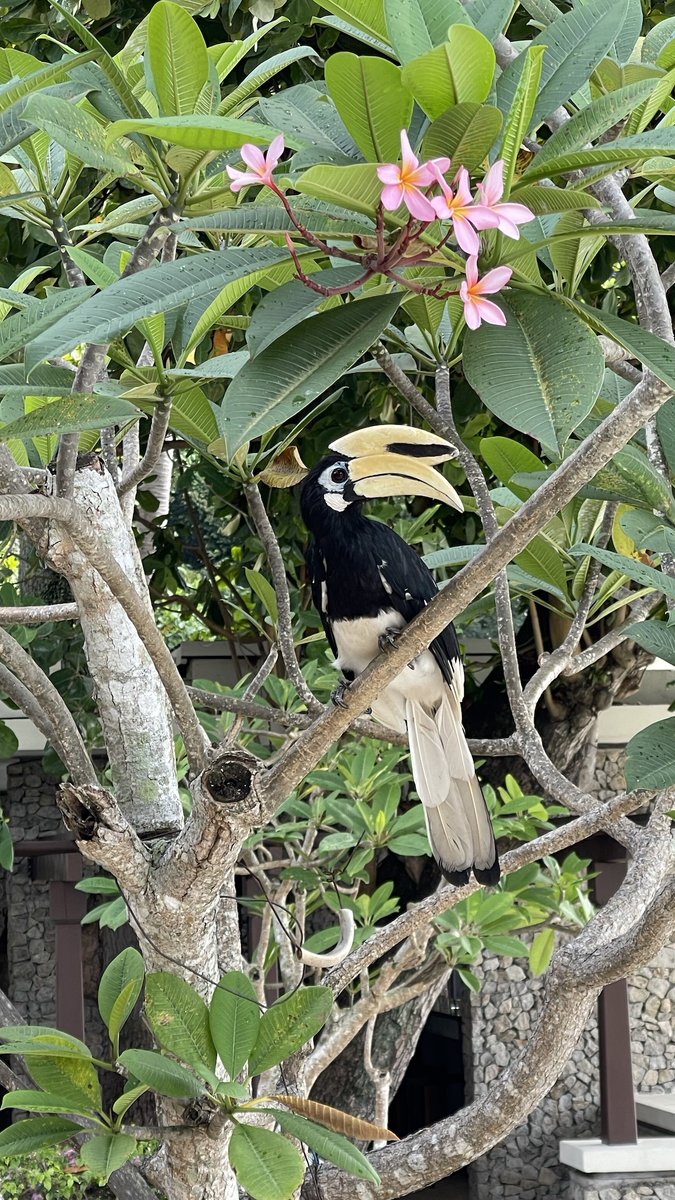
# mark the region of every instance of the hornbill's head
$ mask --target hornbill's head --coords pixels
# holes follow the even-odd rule
[[[433,466],[456,456],[453,448],[439,436],[423,430],[403,425],[381,425],[355,431],[331,443],[332,453],[320,461],[308,474],[303,483],[301,498],[303,518],[310,529],[323,523],[328,513],[347,513],[359,508],[364,501],[373,498],[386,498],[397,495],[418,495],[447,504],[463,512],[462,501],[454,489]]]

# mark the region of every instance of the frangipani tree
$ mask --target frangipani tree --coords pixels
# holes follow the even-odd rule
[[[667,290],[648,239],[675,233],[671,188],[675,141],[671,112],[675,57],[668,23],[642,40],[638,0],[591,0],[564,13],[542,0],[519,8],[511,41],[512,0],[343,0],[322,18],[351,47],[328,58],[324,77],[278,90],[278,74],[297,62],[319,73],[312,47],[286,49],[232,85],[232,72],[276,24],[258,27],[247,41],[209,46],[185,8],[161,0],[114,58],[66,8],[58,9],[84,48],[48,66],[10,47],[0,52],[0,177],[3,211],[49,246],[1,295],[0,517],[14,522],[71,588],[74,604],[0,611],[0,686],[44,732],[68,772],[59,803],[83,853],[118,883],[141,944],[106,979],[100,1003],[111,1033],[112,1057],[132,1080],[112,1113],[100,1114],[91,1056],[54,1032],[6,1031],[5,1040],[24,1053],[47,1112],[97,1113],[98,1131],[83,1153],[106,1175],[135,1152],[127,1114],[137,1088],[165,1096],[163,1146],[153,1175],[172,1196],[208,1200],[237,1195],[236,1176],[256,1200],[293,1196],[396,1197],[450,1173],[488,1149],[535,1106],[565,1064],[601,986],[649,959],[673,929],[671,720],[641,734],[629,747],[628,791],[604,805],[575,785],[547,755],[535,724],[536,707],[559,678],[586,672],[632,641],[675,661],[668,611],[674,596],[671,394],[675,387],[675,356]],[[478,596],[493,591],[513,730],[472,746],[479,756],[517,756],[571,820],[552,830],[543,811],[502,830],[526,840],[504,856],[506,927],[500,952],[515,953],[511,931],[536,922],[514,873],[603,829],[628,848],[632,864],[618,896],[594,918],[576,892],[581,932],[552,956],[539,1023],[524,1054],[479,1099],[454,1117],[363,1159],[334,1135],[298,1126],[309,1090],[338,1054],[388,1009],[435,993],[454,964],[470,965],[472,949],[442,953],[480,925],[481,893],[444,886],[393,919],[389,894],[362,892],[341,905],[332,946],[306,944],[308,903],[326,903],[327,855],[346,848],[340,882],[359,888],[367,861],[340,839],[354,820],[317,769],[326,751],[359,719],[381,687]],[[349,690],[344,710],[321,704],[315,664],[300,663],[284,560],[259,485],[293,485],[304,473],[292,443],[340,394],[329,391],[357,366],[384,373],[399,404],[450,441],[482,522],[485,542],[438,552],[433,565],[465,564],[427,609]],[[275,628],[275,643],[244,695],[210,697],[209,705],[292,729],[273,756],[198,715],[154,620],[133,524],[137,491],[156,470],[168,441],[181,443],[242,488],[273,584],[258,570],[250,579]],[[62,618],[79,621],[110,771],[101,781],[74,716],[38,664],[7,629]],[[421,851],[419,826],[389,793],[373,801],[375,776],[389,789],[393,752],[365,754],[352,776],[368,850]],[[552,609],[562,634],[526,683],[519,673],[509,587]],[[234,874],[246,867],[270,899],[257,961],[242,962]],[[449,384],[461,371],[481,401],[515,436],[474,439],[458,427]],[[163,1053],[120,1048],[120,1031],[147,972],[146,1010]],[[72,1124],[50,1115],[22,1122],[0,1138],[6,1152],[73,1136]],[[274,940],[287,997],[260,1017],[267,950]],[[288,846],[287,874],[277,883],[259,833],[266,826]],[[288,681],[274,708],[255,702],[280,654]],[[621,316],[611,305],[612,262],[624,263],[633,288]],[[628,613],[618,626],[580,650],[589,623],[620,608]],[[192,797],[185,820],[171,723],[178,727]],[[273,1125],[315,1147],[324,1162],[311,1172]],[[259,1074],[260,1092],[287,1098],[262,1115],[250,1103],[249,1079]],[[213,329],[246,334],[239,349],[213,356]],[[586,284],[595,264],[605,264],[608,302],[600,305]],[[367,1053],[384,1126],[389,1085]],[[327,1000],[349,988],[352,1001],[329,1016]],[[625,817],[653,800],[645,829]],[[44,1059],[60,1063],[60,1092]],[[328,993],[305,985],[312,968]],[[383,733],[360,720],[356,732]]]

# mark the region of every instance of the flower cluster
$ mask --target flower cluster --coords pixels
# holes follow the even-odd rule
[[[407,267],[422,262],[453,235],[459,247],[467,254],[466,277],[459,290],[468,327],[476,330],[482,321],[504,326],[506,319],[501,309],[485,297],[501,290],[510,280],[512,272],[509,267],[497,267],[479,278],[477,261],[480,250],[480,231],[494,229],[513,239],[520,239],[519,226],[533,220],[534,214],[525,205],[504,200],[504,162],[500,159],[492,165],[472,196],[469,172],[461,165],[450,184],[445,177],[451,166],[450,158],[442,156],[421,163],[413,152],[406,130],[401,130],[401,164],[388,163],[377,166],[377,174],[382,185],[378,223],[379,254],[369,256],[363,278],[347,286],[351,289],[380,271],[413,290],[430,291],[423,286],[403,279],[395,273],[395,266]],[[272,176],[285,148],[283,135],[279,135],[271,142],[266,154],[250,143],[241,146],[241,158],[249,169],[244,171],[227,166],[233,193],[254,184],[270,187],[279,197],[295,226],[312,245],[329,250],[298,222],[287,199]],[[411,254],[407,249],[423,229],[438,220],[450,223],[450,229],[436,247]],[[411,216],[405,231],[390,248],[385,243],[382,210],[394,212],[404,206]],[[287,234],[287,241],[301,279],[316,290],[323,291],[320,285],[303,274],[291,238]],[[350,253],[331,248],[330,253],[354,261],[360,261]]]

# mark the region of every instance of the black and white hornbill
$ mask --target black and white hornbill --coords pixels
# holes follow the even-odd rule
[[[409,494],[427,497],[463,511],[460,497],[434,466],[454,456],[451,447],[437,436],[412,427],[383,425],[356,431],[331,443],[332,453],[320,461],[305,477],[301,495],[302,516],[313,538],[307,556],[314,602],[320,613],[328,641],[345,679],[350,683],[380,651],[438,592],[434,578],[417,553],[386,524],[365,517],[362,505],[367,499]],[[495,884],[501,872],[490,819],[462,727],[463,667],[455,630],[450,623],[439,637],[386,687],[371,707],[374,717],[390,728],[408,735],[415,786],[422,802],[433,854],[444,875],[455,884],[467,882],[471,868],[480,883]]]

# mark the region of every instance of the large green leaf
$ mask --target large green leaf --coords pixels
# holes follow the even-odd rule
[[[45,1091],[56,1093],[63,1097],[70,1097],[78,1109],[100,1108],[102,1103],[100,1084],[96,1070],[90,1061],[66,1057],[32,1055],[27,1060],[30,1073],[35,1083]]]
[[[483,103],[490,93],[495,66],[495,52],[488,40],[470,25],[454,24],[449,29],[447,39],[440,45],[407,63],[402,72],[403,83],[408,87],[423,110],[432,120],[436,120],[453,105],[462,102]]]
[[[2,1104],[2,1110],[14,1108],[28,1112],[67,1113],[77,1112],[91,1116],[94,1110],[91,1104],[79,1108],[73,1104],[73,1097],[37,1090],[16,1090],[5,1094]]]
[[[135,1138],[127,1134],[121,1133],[99,1134],[87,1140],[82,1146],[80,1152],[80,1158],[84,1165],[99,1179],[106,1183],[111,1173],[124,1165],[137,1151],[137,1143]]]
[[[644,649],[675,666],[675,627],[658,620],[649,620],[629,625],[624,632]]]
[[[519,498],[526,499],[532,490],[512,483],[512,476],[521,473],[539,472],[544,468],[541,460],[529,449],[513,439],[499,436],[485,438],[480,441],[481,456],[498,480],[509,487]]]
[[[123,136],[135,133],[161,139],[167,143],[202,152],[214,152],[234,149],[248,143],[267,145],[278,131],[260,123],[210,115],[189,116],[122,120],[109,126],[106,137],[107,146]]]
[[[513,0],[464,0],[464,6],[473,25],[478,29],[493,43],[499,34],[505,30],[513,11]]]
[[[617,571],[645,587],[652,588],[663,593],[670,598],[675,598],[675,580],[663,572],[629,557],[583,543],[572,548],[571,553],[576,556],[590,555],[613,571]]]
[[[323,1159],[336,1165],[351,1175],[380,1184],[380,1178],[361,1151],[345,1137],[298,1114],[279,1108],[256,1109],[272,1114],[284,1132],[302,1141]]]
[[[518,156],[520,152],[525,134],[531,123],[542,74],[545,46],[530,45],[520,57],[523,61],[512,102],[506,120],[499,157],[504,160],[504,192],[508,197],[516,169]]]
[[[212,45],[207,48],[210,56],[215,65],[218,76],[219,84],[223,82],[241,60],[252,50],[256,50],[260,41],[286,18],[282,16],[256,29],[245,39],[227,43]]]
[[[502,116],[499,110],[491,105],[474,103],[458,103],[430,124],[423,141],[422,150],[424,159],[445,155],[450,156],[455,167],[463,165],[471,172],[482,163],[500,133],[502,122]]]
[[[560,452],[570,434],[593,407],[603,381],[604,356],[597,340],[578,319],[561,320],[561,306],[548,295],[533,295],[511,291],[507,300],[499,300],[508,320],[505,328],[483,325],[476,331],[467,331],[464,343],[464,367],[467,380],[492,412],[510,426],[538,439],[544,446],[556,453]]]
[[[545,160],[540,164],[538,154],[523,173],[523,181],[529,183],[539,179],[560,175],[594,166],[609,165],[619,166],[643,162],[655,155],[675,155],[675,128],[662,126],[636,135],[604,143],[590,149],[580,149]]]
[[[387,42],[388,38],[387,28],[384,11],[384,0],[318,0],[321,7],[362,31],[374,37]]]
[[[322,296],[306,286],[302,281],[295,279],[272,291],[260,301],[252,314],[246,338],[253,358],[305,318],[323,307],[335,307],[335,301]],[[321,284],[328,287],[342,286],[359,278],[362,273],[358,266],[344,266],[326,269],[320,275]]]
[[[654,89],[654,80],[639,80],[598,98],[575,114],[543,143],[537,158],[538,165],[547,160],[583,147],[596,139],[626,117],[632,110],[649,96]]]
[[[35,95],[28,100],[24,112],[26,119],[44,131],[76,158],[86,165],[119,176],[138,176],[139,170],[128,155],[119,147],[114,151],[108,148],[105,128],[89,112],[65,100],[51,96]]]
[[[139,415],[137,409],[126,401],[89,396],[74,395],[57,399],[40,407],[0,428],[0,440],[5,442],[12,439],[28,440],[38,436],[45,436],[85,430],[97,430],[128,421]]]
[[[540,931],[535,937],[530,948],[529,963],[532,975],[536,977],[544,973],[548,967],[552,957],[555,945],[555,931],[551,927]]]
[[[56,324],[61,317],[75,309],[96,291],[92,286],[73,289],[64,289],[53,293],[39,304],[5,319],[0,324],[0,359],[6,358],[20,349],[28,342]]]
[[[379,201],[382,189],[382,185],[377,176],[377,166],[373,164],[341,166],[323,165],[311,167],[296,181],[297,191],[324,201],[336,203],[343,207],[369,216],[374,217]]]
[[[564,597],[567,593],[567,585],[565,569],[559,552],[555,545],[542,534],[537,534],[531,540],[526,548],[514,560],[517,565],[529,575],[539,581],[543,590],[550,591],[555,595]]]
[[[196,23],[183,7],[168,0],[160,0],[151,7],[148,21],[146,57],[161,115],[193,114],[199,96],[209,77],[209,59],[204,39]]]
[[[306,145],[310,161],[315,161],[317,152],[321,155],[319,161],[328,161],[332,158],[340,162],[360,159],[358,149],[340,117],[332,101],[321,91],[309,84],[301,84],[261,98],[257,108],[267,124],[283,130],[290,144]],[[300,154],[294,158],[294,168],[307,165]]]
[[[529,207],[536,216],[562,212],[600,207],[600,202],[593,196],[583,190],[550,186],[543,186],[536,184],[521,184],[514,188],[511,194],[512,199]]]
[[[181,222],[181,228],[197,230],[214,230],[234,234],[253,232],[272,233],[295,232],[295,227],[280,204],[245,203],[223,211],[188,218]],[[340,237],[351,239],[354,234],[371,234],[374,229],[372,222],[354,213],[323,201],[299,198],[293,202],[293,211],[299,221],[312,232],[323,238]],[[369,174],[374,177],[374,171],[370,167]]]
[[[446,41],[449,25],[456,23],[471,24],[470,18],[460,0],[383,0],[388,36],[401,62],[405,64]]]
[[[301,323],[245,365],[230,384],[220,411],[219,426],[230,457],[245,443],[269,431],[294,415],[333,384],[373,343],[391,320],[401,300],[400,293],[355,301],[324,312]]]
[[[177,1099],[186,1098],[195,1098],[203,1094],[205,1087],[204,1083],[185,1068],[172,1060],[154,1051],[144,1050],[126,1050],[119,1057],[119,1061],[141,1083],[162,1095]]]
[[[162,311],[167,312],[228,284],[287,259],[287,250],[279,248],[235,248],[226,252],[209,251],[189,259],[159,265],[122,279],[85,303],[77,315],[55,321],[47,332],[32,342],[26,353],[26,362],[29,373],[46,358],[59,357],[83,342],[107,343],[141,319]],[[21,319],[35,318],[30,314],[20,314],[7,320],[4,324]],[[2,339],[3,328],[0,324],[0,356],[3,352]],[[85,289],[74,289],[78,293]]]
[[[96,62],[107,77],[130,116],[142,116],[143,111],[134,94],[124,74],[120,69],[101,43],[81,21],[70,11],[55,0],[50,0],[52,7],[58,11],[63,19],[76,34],[82,44],[95,55]]]
[[[625,775],[627,787],[631,789],[659,789],[673,786],[675,782],[675,718],[671,717],[651,725],[637,733],[628,743],[626,753]]]
[[[21,99],[43,89],[64,79],[77,67],[91,61],[95,58],[95,51],[88,51],[77,55],[70,55],[56,63],[48,65],[31,74],[25,75],[19,79],[11,79],[0,87],[0,112],[4,112],[9,109]]]
[[[142,957],[136,949],[128,947],[113,959],[101,976],[98,992],[98,1007],[104,1022],[109,1026],[114,1007],[116,1003],[130,983],[134,985],[135,995],[129,1011],[129,1015],[142,989],[145,971]]]
[[[74,1122],[60,1117],[45,1117],[25,1119],[0,1132],[0,1155],[8,1157],[28,1154],[47,1146],[57,1144],[82,1131],[81,1127]]]
[[[247,74],[243,82],[224,97],[218,109],[219,114],[231,113],[237,110],[242,111],[246,106],[246,102],[255,92],[260,90],[269,79],[283,71],[293,63],[304,58],[311,57],[321,65],[321,60],[314,49],[308,46],[294,46],[265,60],[258,66]]]
[[[229,1146],[229,1158],[240,1185],[253,1200],[290,1200],[303,1180],[305,1172],[305,1163],[297,1149],[281,1135],[253,1126],[239,1124],[235,1127]]]
[[[249,1074],[257,1075],[282,1061],[299,1049],[322,1028],[332,1008],[333,1000],[329,989],[318,986],[308,986],[279,1001],[265,1012],[262,1017],[256,1042],[249,1059]]]
[[[329,57],[324,71],[329,92],[344,123],[368,162],[397,162],[400,155],[400,131],[409,126],[413,105],[412,94],[402,81],[400,68],[386,59],[340,52]]]
[[[235,1079],[246,1063],[256,1041],[260,1022],[260,1010],[256,994],[250,979],[241,972],[233,971],[224,974],[214,992],[209,1009],[209,1019],[211,1034],[220,1058],[231,1080]]]
[[[620,31],[626,15],[628,0],[588,0],[582,5],[578,5],[571,11],[563,13],[529,43],[529,47],[545,46],[545,50],[540,87],[529,128],[537,125],[580,89],[604,57]],[[505,114],[511,109],[523,68],[525,51],[502,73],[497,86],[497,104]]]
[[[594,331],[609,337],[627,350],[658,377],[675,391],[675,349],[660,338],[631,321],[627,321],[603,310],[593,308],[571,298],[558,296],[554,302],[563,304],[581,317]]]
[[[213,1072],[216,1062],[216,1051],[210,1031],[208,1010],[204,1001],[192,987],[178,976],[165,972],[158,972],[147,975],[145,991],[145,1009],[148,1020],[158,1041],[179,1058],[194,1067],[206,1067]]]

